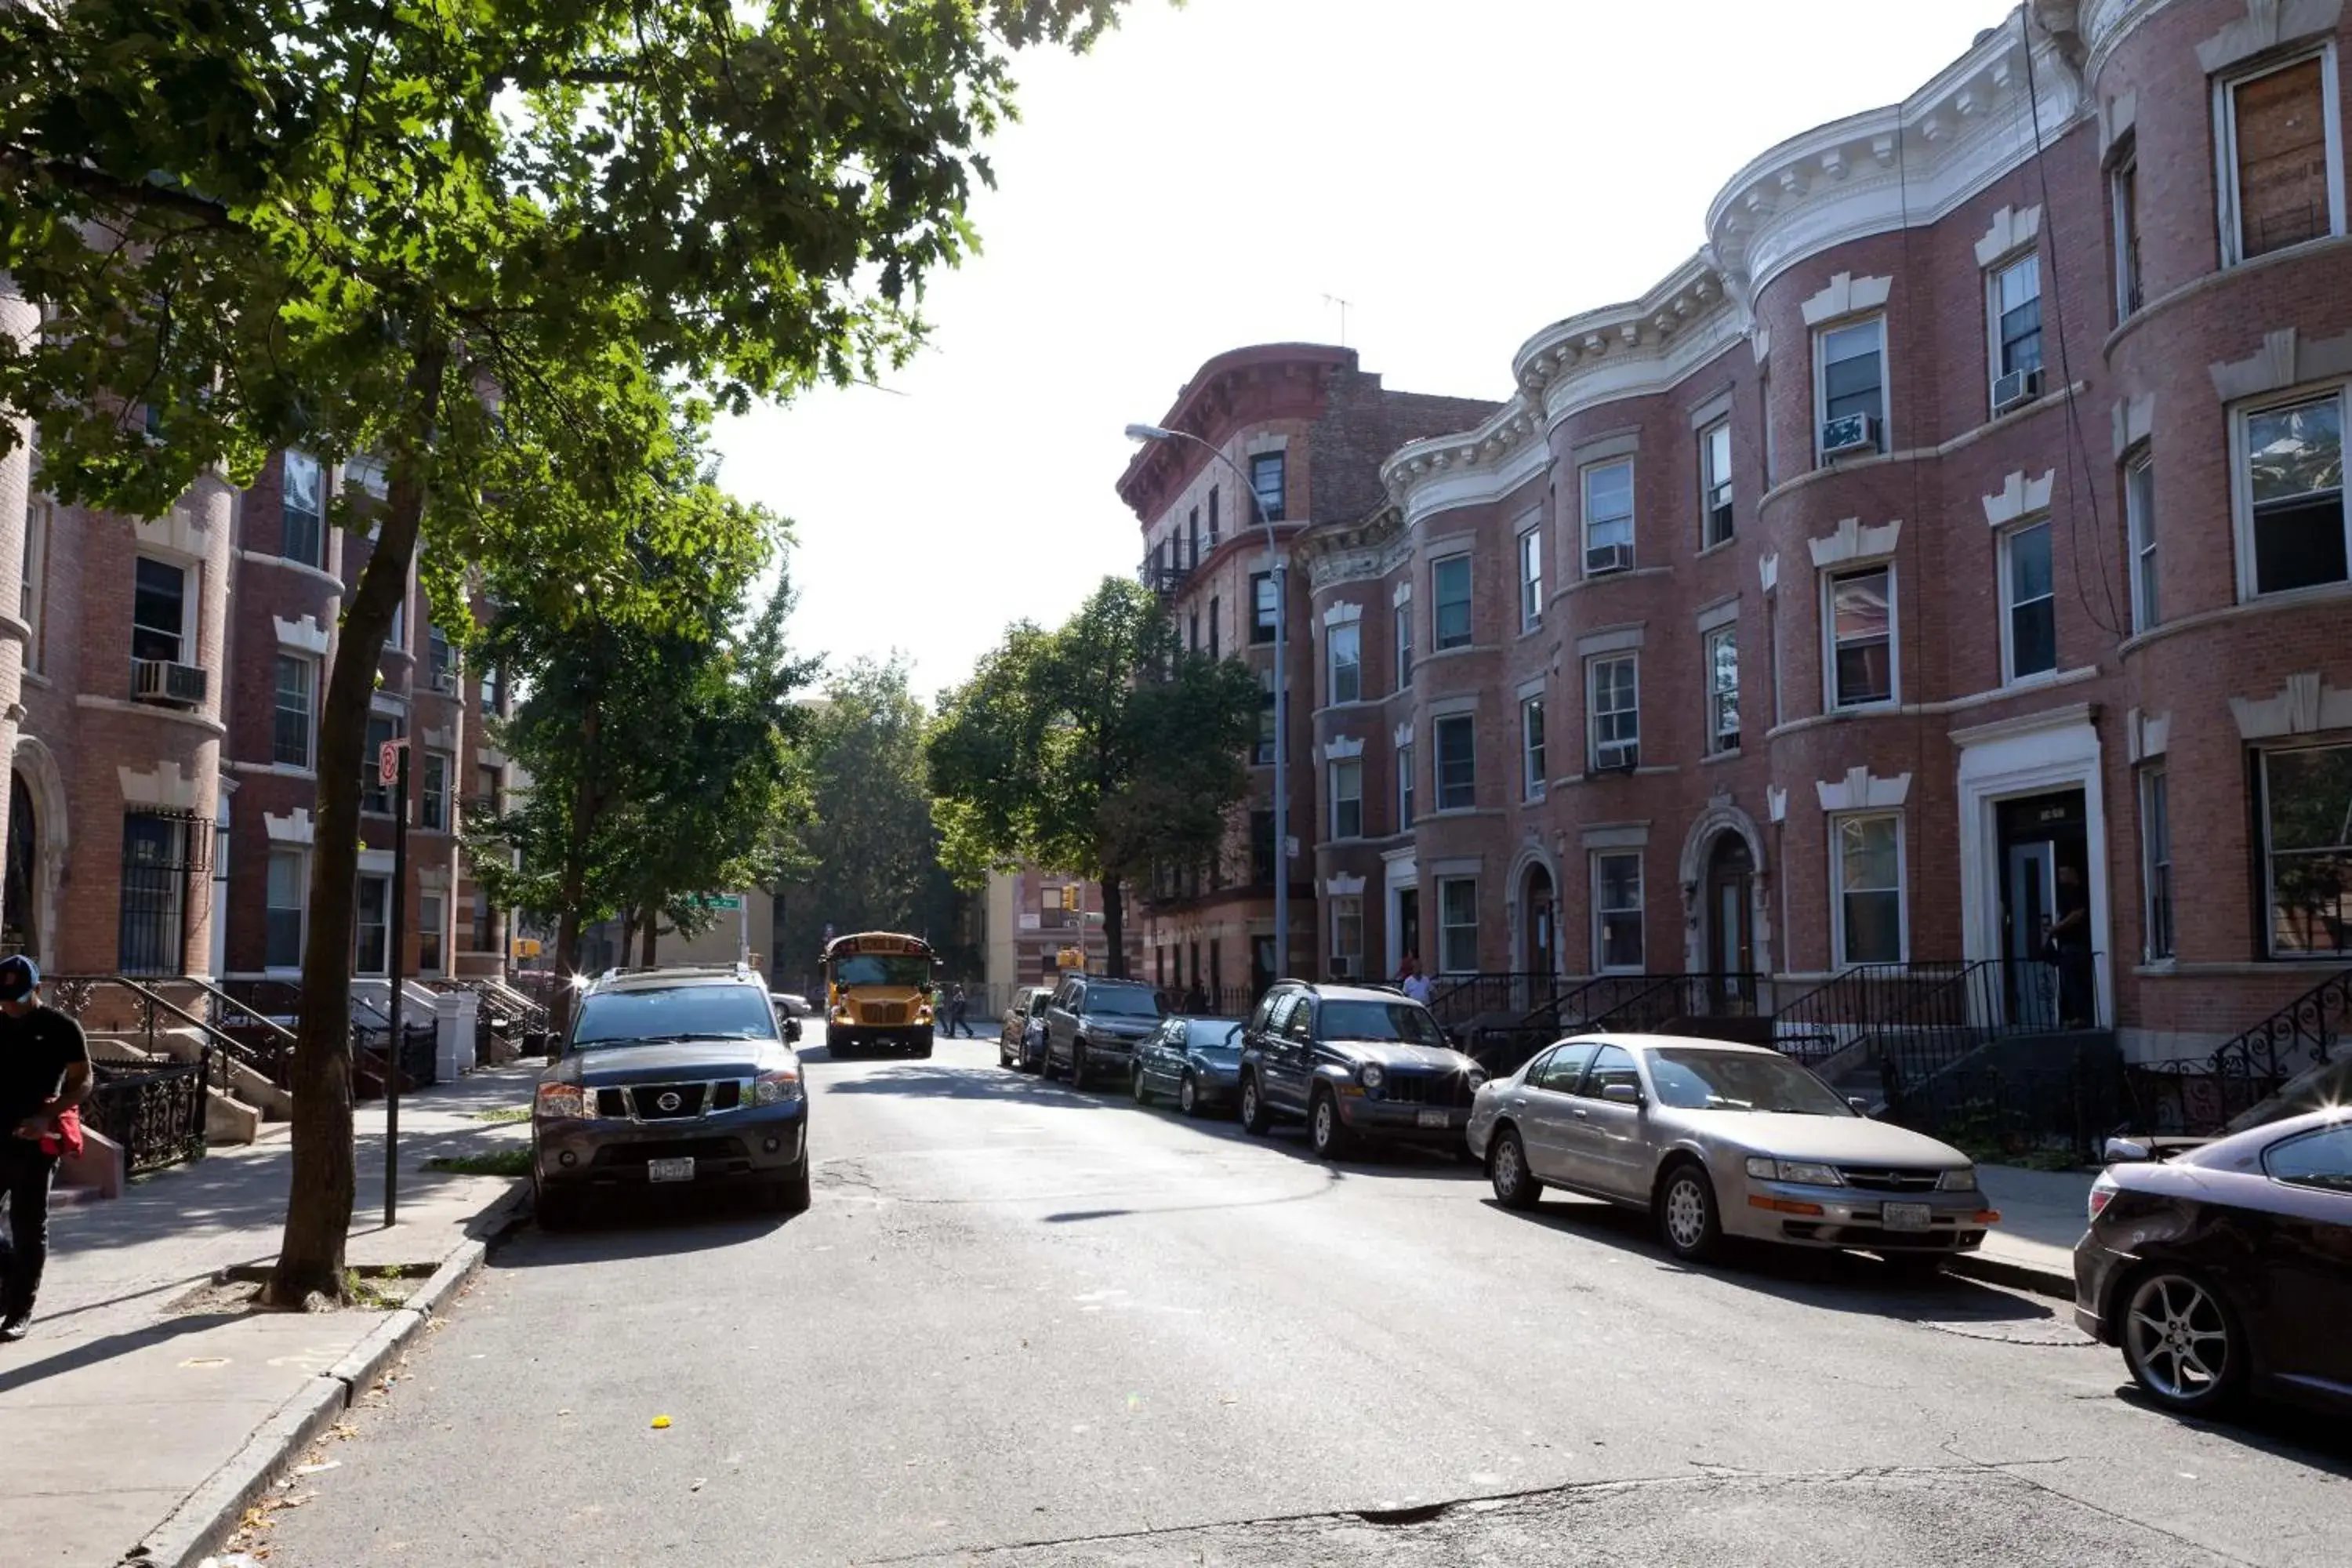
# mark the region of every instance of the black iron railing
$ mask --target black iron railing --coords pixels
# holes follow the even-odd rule
[[[2352,968],[2329,975],[2255,1026],[2226,1042],[2213,1053],[2211,1063],[2214,1072],[2245,1079],[2263,1078],[2281,1082],[2308,1068],[2328,1063],[2352,1018]]]
[[[205,1050],[216,1049],[254,1070],[268,1073],[273,1063],[273,1053],[164,996],[159,987],[188,984],[209,993],[209,984],[185,977],[131,976],[116,974],[45,976],[45,984],[53,1005],[89,1028],[110,1033],[121,1018],[98,1020],[88,1016],[101,993],[129,1003],[133,1028],[144,1035],[144,1048],[152,1058],[163,1051],[157,1037],[166,1017],[195,1029],[204,1037]],[[209,995],[191,1000],[209,1013],[213,1005]]]
[[[211,1053],[208,1049],[194,1062],[95,1063],[92,1093],[83,1108],[84,1121],[122,1148],[128,1172],[152,1170],[199,1156],[205,1152]]]
[[[1481,1017],[1500,1014],[1524,1015],[1547,1004],[1559,994],[1562,982],[1558,974],[1543,972],[1495,972],[1442,976],[1434,981],[1429,1006],[1440,1023],[1450,1027],[1469,1024]]]
[[[2097,955],[2085,951],[2055,962],[2035,959],[1997,958],[1955,963],[1940,976],[1922,975],[1905,998],[1865,1027],[1890,1102],[1956,1066],[1990,1042],[2000,1038],[2097,1027],[2099,1014],[2095,978]]]
[[[403,1092],[437,1083],[436,1027],[433,1023],[403,1023],[397,1057],[388,1048],[392,1032],[386,1027],[354,1026],[352,1030],[353,1079],[356,1092],[362,1098],[381,1097],[390,1073],[399,1071]]]

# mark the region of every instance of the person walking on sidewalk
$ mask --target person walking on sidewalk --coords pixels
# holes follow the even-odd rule
[[[956,1037],[956,1031],[961,1028],[963,1037],[973,1037],[968,1019],[969,1000],[962,983],[957,983],[952,989],[949,1005],[949,1038]]]
[[[62,1144],[58,1117],[85,1100],[93,1077],[82,1028],[73,1018],[38,1002],[39,972],[30,958],[14,955],[0,959],[0,1188],[8,1208],[8,1233],[0,1245],[0,1342],[22,1340],[27,1330],[46,1260],[47,1231],[51,1187]]]
[[[1430,982],[1420,971],[1416,955],[1408,951],[1402,957],[1396,984],[1410,999],[1425,1006],[1429,1002],[1432,992]]]

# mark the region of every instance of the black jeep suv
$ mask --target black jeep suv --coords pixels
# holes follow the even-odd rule
[[[1461,1147],[1475,1093],[1486,1076],[1477,1062],[1451,1047],[1429,1009],[1398,991],[1380,986],[1317,984],[1285,980],[1269,989],[1246,1024],[1240,1065],[1239,1114],[1247,1131],[1264,1133],[1277,1116],[1305,1119],[1318,1156],[1340,1158],[1359,1137]]]

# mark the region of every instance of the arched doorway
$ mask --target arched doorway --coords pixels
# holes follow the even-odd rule
[[[1757,968],[1753,919],[1754,858],[1744,835],[1728,829],[1717,834],[1708,850],[1703,894],[1706,946],[1704,954],[1707,972],[1719,978],[1714,983],[1723,1000],[1748,994],[1748,976]]]
[[[41,837],[30,793],[21,774],[11,773],[10,807],[4,892],[0,890],[0,951],[37,954],[41,952],[37,924],[38,903],[37,898]]]
[[[1556,902],[1552,876],[1545,866],[1536,862],[1527,870],[1522,904],[1523,950],[1518,966],[1524,973],[1549,977],[1555,972],[1557,949]]]

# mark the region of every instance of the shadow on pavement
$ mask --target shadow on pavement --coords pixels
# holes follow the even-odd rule
[[[1016,1074],[1005,1069],[963,1068],[918,1059],[882,1063],[882,1070],[865,1076],[814,1079],[827,1095],[885,1095],[1019,1103],[1099,1110],[1112,1107],[1107,1095],[1090,1090],[1074,1090],[1061,1081]]]
[[[1951,1327],[2041,1325],[2072,1333],[2071,1319],[2062,1318],[2054,1305],[1948,1274],[1918,1279],[1899,1278],[1883,1260],[1862,1254],[1757,1243],[1732,1244],[1720,1261],[1699,1268],[1679,1263],[1667,1252],[1648,1213],[1549,1192],[1539,1207],[1518,1216],[1556,1231],[1652,1259],[1661,1273],[1704,1276],[1809,1307]]]
[[[533,1226],[529,1245],[503,1247],[492,1254],[491,1262],[501,1268],[559,1266],[611,1259],[675,1256],[757,1242],[777,1233],[794,1217],[755,1210],[756,1196],[748,1191],[723,1190],[657,1194],[620,1189],[592,1203],[577,1226],[553,1232]]]
[[[0,1370],[0,1394],[120,1357],[135,1353],[181,1336],[200,1331],[245,1318],[250,1313],[241,1311],[192,1314],[172,1319],[150,1328],[107,1335],[79,1343],[55,1353]]]
[[[2247,1400],[2228,1419],[2183,1416],[2166,1410],[2146,1395],[2135,1384],[2126,1381],[2116,1390],[2118,1401],[2208,1436],[2340,1477],[2352,1479],[2352,1434],[2340,1415],[2331,1415],[2290,1405]],[[2112,1352],[2120,1364],[2121,1352]]]

